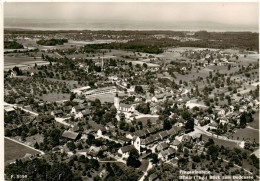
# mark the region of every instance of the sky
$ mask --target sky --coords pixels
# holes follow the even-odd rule
[[[111,2],[113,3],[105,2],[89,2],[81,3],[83,2],[71,3],[67,2],[57,3],[53,2],[37,3],[33,3],[29,2],[25,3],[19,3],[9,2],[4,4],[4,14],[5,18],[34,19],[65,19],[74,20],[78,19],[87,20],[91,19],[98,20],[105,20],[103,19],[111,20],[134,21],[143,21],[154,22],[158,21],[165,22],[206,22],[212,22],[236,25],[253,25],[258,26],[259,20],[259,8],[258,3],[236,2],[231,3],[209,2],[198,2],[194,3],[188,2],[183,3],[171,2],[133,2],[129,3],[125,2]]]

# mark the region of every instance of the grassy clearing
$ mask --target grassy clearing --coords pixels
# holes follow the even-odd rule
[[[255,141],[259,143],[259,131],[253,130],[254,129],[245,128],[244,129],[240,129],[236,131],[237,132],[232,135],[234,137],[232,138],[238,140],[242,141],[244,137],[244,140],[254,141],[255,138]]]
[[[214,141],[216,145],[222,146],[223,145],[225,147],[233,149],[233,148],[238,147],[236,148],[240,147],[234,142],[224,140],[209,136],[205,135],[202,136],[206,138],[205,140],[209,140],[207,139],[212,138]]]
[[[113,103],[114,101],[115,93],[110,93],[112,94],[105,94],[97,95],[89,96],[86,98],[92,100],[99,99],[103,105],[104,102],[108,102]]]

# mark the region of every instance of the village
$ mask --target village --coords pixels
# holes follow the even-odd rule
[[[6,47],[4,80],[5,148],[6,155],[5,163],[7,176],[14,174],[16,167],[14,163],[21,159],[20,168],[27,162],[34,161],[41,165],[38,159],[43,159],[48,163],[60,162],[66,164],[66,168],[71,171],[73,180],[107,180],[115,178],[146,181],[165,180],[175,180],[180,178],[180,170],[201,170],[210,171],[212,175],[237,175],[252,176],[255,180],[259,179],[259,50],[238,47],[218,48],[203,48],[184,46],[130,46],[143,34],[124,32],[118,35],[87,31],[85,32],[77,32],[55,34],[27,32],[5,34],[5,41],[18,43],[23,50]],[[199,33],[162,33],[151,32],[144,36],[150,41],[160,42],[162,38],[187,44],[202,41]],[[19,154],[7,150],[17,146]]]

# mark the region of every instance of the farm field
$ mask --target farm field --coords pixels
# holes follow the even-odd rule
[[[17,64],[29,64],[27,63],[31,64],[32,63],[43,62],[42,59],[35,59],[31,57],[13,57],[5,56],[4,59],[4,65],[7,66]]]
[[[20,144],[5,138],[4,141],[4,147],[5,159],[4,157],[5,164],[16,159],[24,157],[27,154],[25,153],[34,154],[38,154],[40,153],[36,151]]]
[[[52,102],[67,100],[71,99],[70,98],[70,94],[66,93],[58,93],[60,94],[54,93],[50,93],[48,94],[44,94],[44,95],[40,97],[43,101]]]

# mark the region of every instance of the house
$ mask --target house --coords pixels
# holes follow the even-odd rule
[[[72,131],[67,131],[65,130],[62,135],[62,137],[68,138],[74,140],[78,139],[79,135],[80,134]]]
[[[164,139],[165,138],[169,136],[167,135],[169,135],[167,131],[163,131],[159,133],[160,139]]]
[[[126,104],[122,103],[119,104],[119,109],[117,110],[124,112],[134,112],[135,108],[133,105]]]
[[[148,136],[155,133],[156,131],[157,130],[153,127],[149,128],[144,132],[146,132],[146,136]]]
[[[170,147],[166,150],[161,151],[158,155],[158,158],[165,162],[166,161],[167,161],[175,156],[176,150],[174,150],[174,149]]]
[[[146,135],[145,131],[141,130],[136,131],[134,132],[134,136],[141,137],[139,138],[144,138]]]
[[[222,109],[218,111],[218,116],[220,117],[225,116],[225,111],[226,110]]]
[[[16,71],[12,71],[10,75],[10,78],[13,78],[17,76],[17,72]]]
[[[77,119],[78,117],[79,119],[83,118],[83,113],[81,112],[79,112],[75,114],[75,118]]]
[[[228,122],[228,118],[226,117],[222,117],[218,119],[220,119],[220,122],[218,123],[227,124]]]
[[[106,129],[103,125],[99,124],[98,124],[95,122],[91,120],[89,121],[88,122],[88,123],[96,133],[97,132],[99,131],[99,134],[101,130],[102,134],[106,131]]]
[[[89,116],[91,112],[90,111],[89,109],[86,109],[81,112],[84,117]]]
[[[166,97],[164,94],[156,94],[156,95],[152,97],[151,101],[154,102],[165,101]]]
[[[51,111],[51,115],[54,116],[55,116],[59,117],[63,115],[63,111],[61,110],[54,110],[56,111]]]
[[[9,112],[14,112],[15,110],[13,107],[9,106],[4,106],[4,111]]]
[[[190,142],[192,141],[192,137],[189,135],[183,135],[182,140],[181,138],[181,142],[191,143]]]
[[[82,105],[78,106],[72,107],[71,112],[71,114],[77,114],[79,112],[84,110],[86,108]]]
[[[89,150],[87,154],[91,156],[92,157],[97,157],[98,154],[100,150],[100,148],[95,146],[91,146],[89,149]]]
[[[198,133],[196,133],[192,135],[193,142],[200,141],[202,140],[202,134]]]
[[[208,127],[211,129],[217,129],[218,125],[216,122],[212,122],[208,124]]]
[[[129,154],[130,150],[135,148],[134,145],[129,145],[122,147],[118,150],[119,156],[120,154],[123,159],[127,159],[129,156]]]
[[[157,150],[160,151],[167,149],[169,146],[166,142],[161,142],[163,143],[159,143],[157,147]]]
[[[176,139],[175,139],[172,144],[172,149],[173,147],[176,151],[178,148],[178,146],[182,143]]]
[[[74,132],[78,132],[79,131],[79,127],[80,126],[76,125],[71,128],[69,130]]]
[[[102,137],[102,136],[106,131],[105,127],[102,127],[98,129],[97,134],[98,137]]]
[[[16,104],[20,104],[26,101],[25,100],[24,98],[18,98],[15,100]]]

